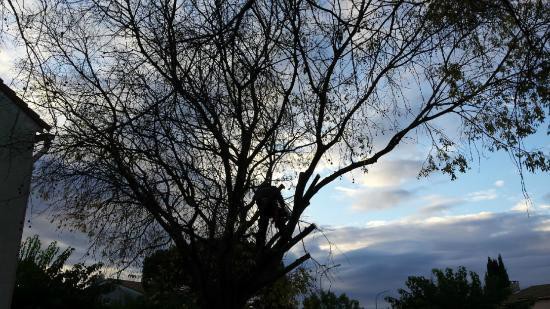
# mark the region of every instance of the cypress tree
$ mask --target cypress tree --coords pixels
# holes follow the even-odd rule
[[[485,298],[489,304],[498,304],[505,300],[511,292],[510,287],[510,283],[508,275],[501,256],[500,253],[497,259],[493,259],[488,256],[487,269],[485,276],[485,285],[484,290]]]
[[[498,260],[498,268],[499,278],[501,281],[502,286],[506,288],[510,287],[510,282],[508,274],[503,262],[502,259],[501,255],[499,253]]]

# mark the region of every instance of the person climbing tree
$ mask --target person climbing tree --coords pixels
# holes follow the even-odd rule
[[[258,208],[259,215],[257,239],[257,244],[264,244],[268,226],[269,226],[269,220],[272,219],[276,227],[279,231],[283,229],[290,216],[280,190],[284,189],[284,185],[279,185],[279,187],[272,186],[269,181],[266,181],[259,186],[254,195],[254,200]]]

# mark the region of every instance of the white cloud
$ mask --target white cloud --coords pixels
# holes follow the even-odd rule
[[[422,166],[422,161],[416,160],[388,160],[384,161],[380,161],[374,165],[369,169],[368,173],[363,174],[356,178],[359,183],[372,188],[391,187],[398,186],[408,181],[416,178]]]
[[[350,196],[354,196],[360,194],[361,190],[362,189],[356,189],[340,186],[336,186],[335,189],[337,191],[343,192],[346,195],[352,197]]]
[[[409,217],[402,219],[391,221],[370,221],[366,223],[364,227],[354,227],[346,226],[325,228],[325,234],[331,243],[322,242],[324,238],[320,238],[320,242],[316,241],[318,248],[324,251],[333,251],[332,254],[340,254],[355,250],[364,249],[374,245],[379,244],[397,241],[404,239],[416,239],[416,235],[428,233],[422,237],[438,237],[439,233],[435,232],[440,229],[448,230],[448,226],[455,226],[467,234],[470,234],[478,231],[463,227],[473,224],[476,225],[480,222],[494,218],[496,214],[488,212],[473,213],[475,214],[440,216],[432,216],[427,218]],[[414,230],[414,233],[408,232],[402,233],[403,230]],[[499,231],[500,235],[504,235],[503,231]],[[399,250],[399,248],[395,248],[391,250]],[[434,231],[433,234],[427,232]]]
[[[532,214],[538,211],[542,211],[546,213],[550,210],[550,204],[535,204],[531,201],[529,200],[523,199],[519,201],[511,208],[512,211],[526,213]]]
[[[524,212],[524,213],[528,212],[532,212],[534,209],[531,201],[526,199],[522,199],[514,205],[511,209],[513,211],[520,212]]]
[[[423,222],[417,222],[417,224],[438,226],[444,225],[455,224],[459,223],[463,221],[468,221],[472,222],[484,220],[491,218],[494,214],[490,212],[481,212],[479,213],[462,215],[452,216],[436,216],[425,219]]]
[[[505,183],[503,180],[497,180],[496,182],[495,180],[494,186],[497,187],[503,187]]]
[[[474,202],[490,200],[495,200],[498,196],[495,190],[496,189],[487,189],[489,190],[485,190],[473,192],[468,194],[467,197],[468,200]]]
[[[383,226],[389,223],[388,221],[384,220],[371,220],[373,221],[368,221],[365,225],[365,227],[378,227]]]
[[[14,77],[14,70],[13,72],[15,61],[23,55],[25,55],[25,49],[21,46],[15,46],[10,42],[3,42],[6,43],[0,46],[0,76],[4,81],[5,83],[9,83]]]
[[[550,219],[548,219],[540,222],[540,223],[535,230],[542,232],[550,232]]]
[[[349,242],[342,241],[337,244],[339,245],[331,244],[327,243],[319,245],[319,249],[329,252],[330,251],[334,252],[334,254],[340,254],[355,250],[366,248],[371,245],[375,244],[375,242],[366,239],[362,240],[348,241]]]

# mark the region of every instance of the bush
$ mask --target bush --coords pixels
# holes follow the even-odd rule
[[[99,284],[102,278],[100,270],[103,265],[99,263],[88,266],[81,263],[69,267],[65,264],[75,249],[69,248],[62,251],[55,241],[49,244],[46,248],[42,249],[41,243],[37,235],[26,239],[21,246],[17,268],[16,281],[12,303],[12,309],[51,309],[77,308],[81,309],[92,308],[101,308],[102,306],[99,300],[99,296],[110,288],[107,284]]]

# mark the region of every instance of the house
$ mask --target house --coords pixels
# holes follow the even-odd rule
[[[144,295],[144,290],[142,286],[141,282],[132,281],[128,280],[120,280],[108,279],[104,281],[111,286],[108,293],[101,295],[101,299],[104,304],[120,305],[124,305],[130,301],[138,299]]]
[[[506,305],[518,305],[523,304],[530,305],[530,309],[550,309],[550,284],[544,284],[542,285],[538,285],[532,286],[515,293],[510,296],[506,302]]]
[[[0,79],[0,309],[9,308],[14,284],[18,254],[24,223],[26,207],[29,193],[33,162],[44,152],[51,141],[51,135],[46,133],[51,127],[44,121]],[[44,147],[33,156],[34,146],[39,141]]]

